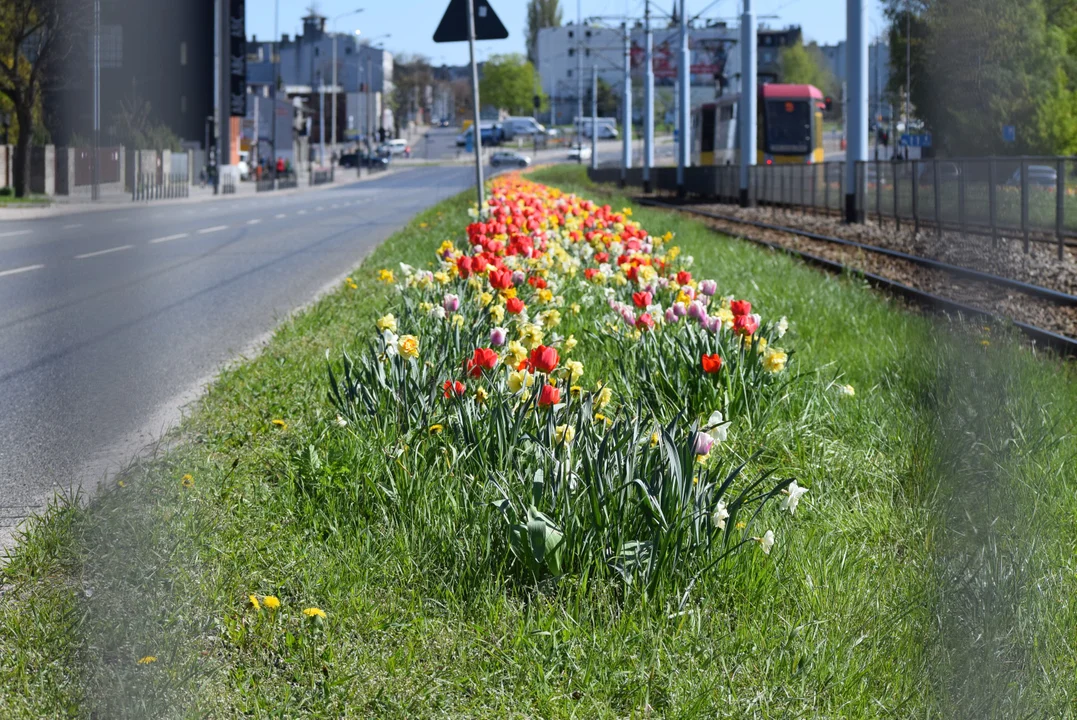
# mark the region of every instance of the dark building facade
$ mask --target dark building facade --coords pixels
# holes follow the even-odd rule
[[[184,141],[203,144],[207,117],[213,114],[214,70],[214,0],[178,0],[171,2],[156,0],[101,0],[100,72],[102,145],[118,143],[118,115],[132,113],[145,115],[148,122],[164,124]],[[78,33],[59,82],[50,84],[45,99],[49,130],[56,145],[67,145],[76,137],[86,139],[93,135],[93,36],[91,26]]]
[[[776,83],[781,81],[781,49],[802,43],[802,32],[800,26],[791,26],[783,29],[777,29],[761,28],[757,34],[757,50],[758,54],[757,77],[759,83]]]

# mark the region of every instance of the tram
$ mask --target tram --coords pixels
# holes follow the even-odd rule
[[[760,88],[758,105],[757,164],[810,164],[823,162],[823,111],[826,107],[823,95],[819,89],[811,85],[795,84],[765,84]],[[699,165],[722,165],[739,163],[739,135],[737,125],[739,93],[697,106],[693,111],[692,129],[693,133],[692,154],[693,163]]]

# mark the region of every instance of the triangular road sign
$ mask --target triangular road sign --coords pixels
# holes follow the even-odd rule
[[[450,0],[450,3],[433,37],[434,41],[438,43],[468,41],[467,0]],[[476,32],[476,40],[489,40],[504,39],[508,37],[508,32],[487,0],[473,0]]]

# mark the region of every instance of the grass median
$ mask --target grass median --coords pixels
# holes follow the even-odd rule
[[[89,714],[105,717],[266,715],[346,717],[886,716],[1005,717],[1072,713],[1075,564],[1073,533],[1076,382],[1072,369],[1021,348],[1003,327],[986,329],[919,317],[874,294],[854,277],[827,277],[788,258],[716,235],[695,220],[640,207],[633,216],[656,235],[668,229],[701,272],[774,317],[788,315],[796,348],[795,376],[762,426],[729,443],[742,456],[763,448],[770,467],[810,490],[771,554],[746,553],[684,611],[672,595],[628,603],[612,582],[558,588],[498,572],[446,491],[424,516],[369,497],[386,492],[368,485],[403,458],[369,437],[340,438],[329,399],[325,350],[354,352],[394,299],[375,271],[404,263],[424,268],[443,239],[460,240],[470,196],[465,194],[423,213],[374,252],[346,285],[283,325],[260,355],[225,371],[180,430],[176,449],[140,463],[86,509],[59,505],[35,525],[3,573],[0,601],[0,708],[13,718]],[[536,172],[543,181],[621,206],[629,204],[571,168]],[[412,480],[425,489],[449,485],[449,478],[431,473]],[[615,364],[580,345],[588,369]]]

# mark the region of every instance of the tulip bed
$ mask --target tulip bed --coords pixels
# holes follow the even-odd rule
[[[400,453],[401,463],[390,463],[371,481],[369,501],[412,513],[426,489],[414,486],[432,475],[454,479],[438,489],[454,495],[470,520],[504,529],[492,542],[494,564],[534,579],[619,577],[627,588],[684,590],[725,567],[721,562],[737,549],[756,543],[768,554],[776,538],[773,529],[754,531],[768,501],[778,498],[792,514],[805,490],[794,479],[744,478],[745,462],[722,447],[728,433],[762,425],[775,395],[786,390],[788,352],[776,346],[786,333],[787,319],[763,321],[747,300],[720,296],[716,280],[693,278],[691,257],[681,254],[671,233],[654,236],[632,219],[629,207],[619,211],[511,175],[492,182],[486,219],[470,223],[462,250],[448,239],[437,249],[435,269],[381,269],[379,277],[399,290],[394,311],[379,318],[361,355],[328,370],[340,433],[358,433]],[[611,361],[594,369],[575,359],[585,353]]]

